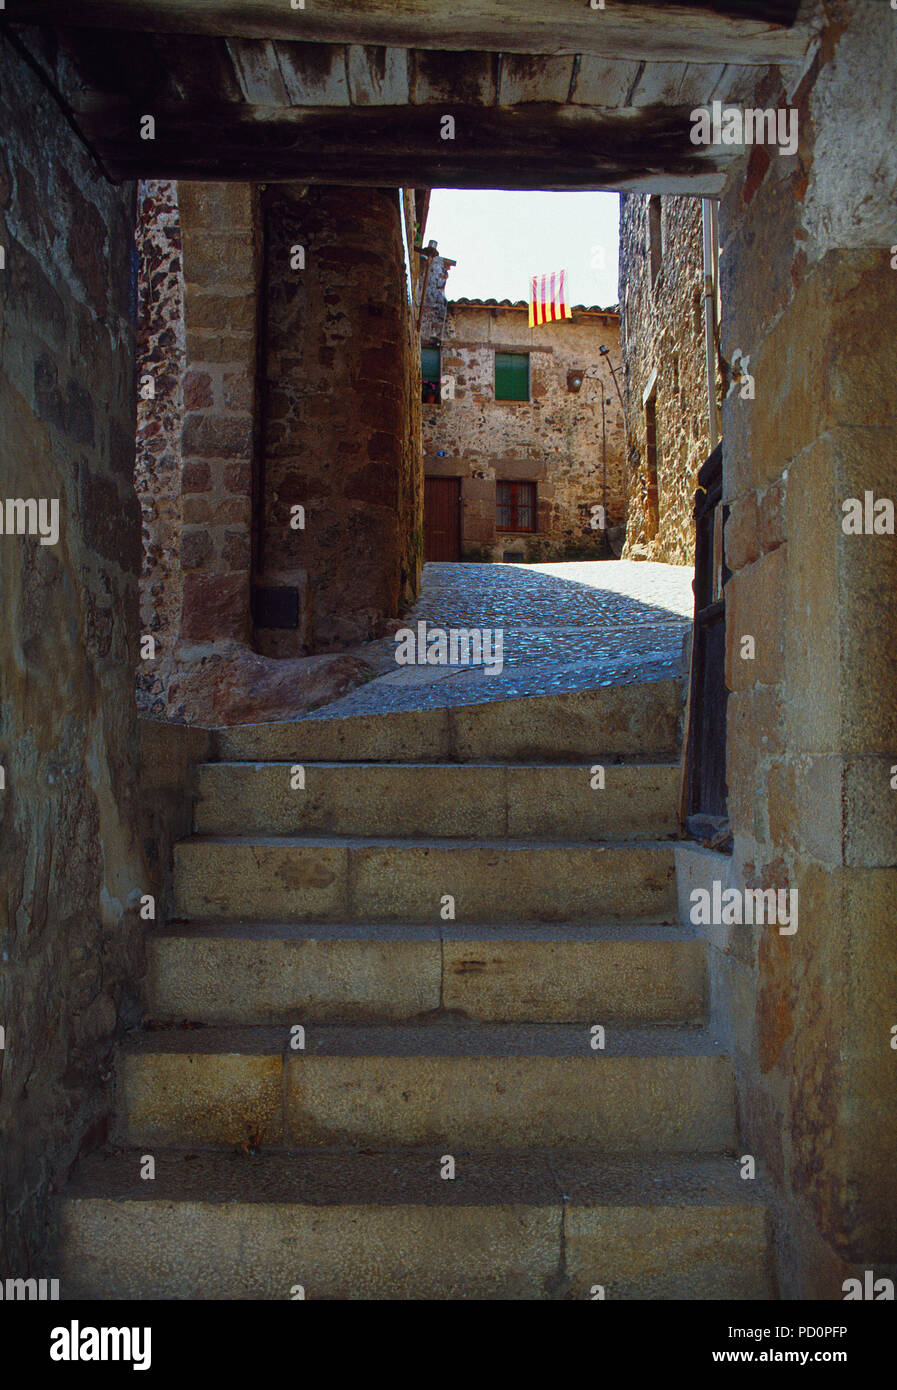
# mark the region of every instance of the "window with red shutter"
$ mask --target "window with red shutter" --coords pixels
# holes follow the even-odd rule
[[[532,482],[514,481],[497,483],[497,513],[496,526],[499,531],[522,532],[536,532],[537,502],[536,484]]]

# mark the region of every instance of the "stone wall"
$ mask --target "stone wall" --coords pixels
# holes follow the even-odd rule
[[[139,632],[140,510],[133,483],[135,426],[133,237],[136,189],[108,183],[37,77],[2,38],[0,42],[0,116],[5,140],[0,162],[0,241],[5,249],[0,414],[4,444],[4,497],[59,501],[59,539],[45,546],[34,534],[0,534],[0,579],[4,608],[0,658],[0,961],[0,1019],[5,1045],[0,1052],[0,1273],[5,1277],[54,1276],[46,1261],[52,1242],[52,1196],[77,1158],[104,1142],[110,1106],[108,1079],[116,1030],[136,1014],[146,924],[137,917],[141,894],[153,894],[164,911],[170,836],[185,833],[191,812],[181,762],[181,790],[175,799],[143,785],[134,687]]]
[[[729,868],[735,886],[794,887],[799,893],[799,931],[786,937],[776,929],[726,928],[717,944],[716,977],[720,1012],[732,1019],[741,1119],[748,1150],[762,1156],[782,1203],[776,1224],[783,1295],[840,1299],[848,1272],[893,1272],[897,1254],[893,1175],[897,1157],[897,1102],[891,1032],[897,1019],[897,840],[891,767],[897,763],[897,551],[893,534],[844,534],[842,504],[848,498],[895,497],[897,279],[890,250],[897,241],[897,155],[892,134],[897,118],[897,17],[890,8],[831,1],[820,50],[795,92],[768,85],[762,104],[795,103],[802,137],[795,159],[757,147],[729,183],[721,208],[723,356],[730,360],[736,348],[749,355],[756,399],[733,392],[723,405],[724,499],[731,506],[725,552],[734,575],[727,586],[728,780],[734,851]]]
[[[694,563],[694,523],[692,518],[697,472],[710,454],[708,402],[704,339],[702,222],[702,199],[675,195],[659,199],[663,256],[653,284],[649,239],[649,196],[625,193],[621,197],[619,274],[622,343],[630,450],[627,480],[627,535],[623,558],[643,558],[677,564]],[[645,396],[651,390],[655,396],[657,447],[657,529],[650,515]]]
[[[141,631],[155,639],[156,658],[142,662],[138,674],[138,701],[142,709],[162,717],[167,712],[166,683],[162,673],[168,670],[179,632],[183,592],[183,573],[181,568],[182,492],[182,441],[186,363],[183,254],[177,183],[154,180],[138,184],[136,243],[138,264],[137,375],[137,421],[135,484],[142,511],[143,561],[140,590]]]
[[[184,572],[180,638],[192,643],[248,642],[251,633],[250,596],[252,517],[252,478],[255,455],[257,325],[257,298],[260,270],[260,242],[256,192],[251,184],[181,184],[178,189],[184,250],[187,373],[184,380],[183,479],[181,566]]]
[[[137,679],[141,711],[177,721],[214,723],[241,682],[221,675],[250,656],[250,580],[253,470],[256,451],[257,284],[260,271],[256,201],[251,185],[144,182],[138,186],[138,359],[137,453],[134,477],[142,505],[144,558],[141,592],[141,631],[155,639],[154,651],[142,655]],[[147,398],[146,378],[152,377],[152,395]]]
[[[596,557],[603,552],[603,531],[591,525],[594,506],[605,505],[608,525],[618,525],[625,517],[623,465],[625,453],[622,413],[607,365],[598,352],[605,344],[619,373],[619,318],[614,311],[575,310],[573,320],[529,328],[527,307],[449,301],[441,338],[441,372],[454,381],[454,398],[423,406],[424,475],[461,477],[461,544],[464,558],[501,560],[507,552],[535,561]],[[496,531],[496,483],[503,480],[536,482],[538,534],[509,533]],[[506,348],[527,348],[530,359],[530,401],[496,401],[494,385],[494,353]],[[601,394],[606,399],[606,495],[603,483]],[[568,373],[590,371],[578,392],[568,390]],[[431,308],[431,324],[439,317]]]
[[[278,185],[265,194],[266,346],[263,477],[259,526],[258,584],[299,590],[299,628],[259,632],[261,649],[278,655],[334,650],[378,637],[385,620],[399,615],[417,594],[421,561],[422,490],[420,483],[418,366],[412,309],[408,296],[399,199],[395,191]],[[305,529],[290,526],[291,507],[305,507]],[[293,268],[290,251],[295,245],[304,249],[304,269]]]
[[[399,199],[394,192],[274,186],[263,196],[250,184],[141,184],[139,364],[142,382],[152,368],[154,398],[139,401],[137,479],[144,512],[143,630],[157,640],[155,653],[141,662],[138,685],[142,710],[187,723],[218,724],[295,714],[338,697],[369,672],[363,659],[333,653],[368,640],[414,600],[420,580],[422,537],[418,367],[414,315],[408,296]],[[304,526],[295,524],[295,507],[305,508]]]

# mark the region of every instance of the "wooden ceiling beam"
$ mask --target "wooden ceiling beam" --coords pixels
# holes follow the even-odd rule
[[[296,9],[289,0],[76,0],[7,0],[4,17],[15,23],[246,38],[460,50],[480,49],[529,54],[586,54],[613,59],[721,62],[761,65],[799,63],[811,40],[809,19],[802,18],[801,0],[609,0],[604,9],[592,8],[582,0],[402,0],[295,0]]]
[[[141,140],[138,108],[118,100],[97,100],[76,111],[77,121],[113,176],[371,185],[375,186],[562,189],[598,188],[711,194],[720,191],[732,153],[695,148],[690,139],[689,109],[649,108],[624,112],[539,105],[481,108],[451,107],[258,108],[239,103],[162,102],[154,107],[155,139]],[[443,141],[440,132],[444,115],[455,117],[455,139]]]

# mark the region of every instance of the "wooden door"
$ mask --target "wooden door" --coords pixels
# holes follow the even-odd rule
[[[696,521],[695,604],[686,770],[685,815],[687,830],[702,839],[711,823],[722,827],[727,820],[726,751],[726,713],[728,693],[725,681],[725,584],[730,576],[724,560],[723,534],[729,508],[722,503],[722,447],[720,443],[699,472],[694,516]]]
[[[426,561],[459,561],[461,552],[460,520],[461,516],[461,479],[451,477],[426,477],[424,503],[425,557]]]

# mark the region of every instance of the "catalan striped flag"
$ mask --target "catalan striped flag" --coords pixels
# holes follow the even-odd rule
[[[529,310],[529,326],[534,327],[542,324],[572,318],[566,295],[566,270],[532,277]]]

